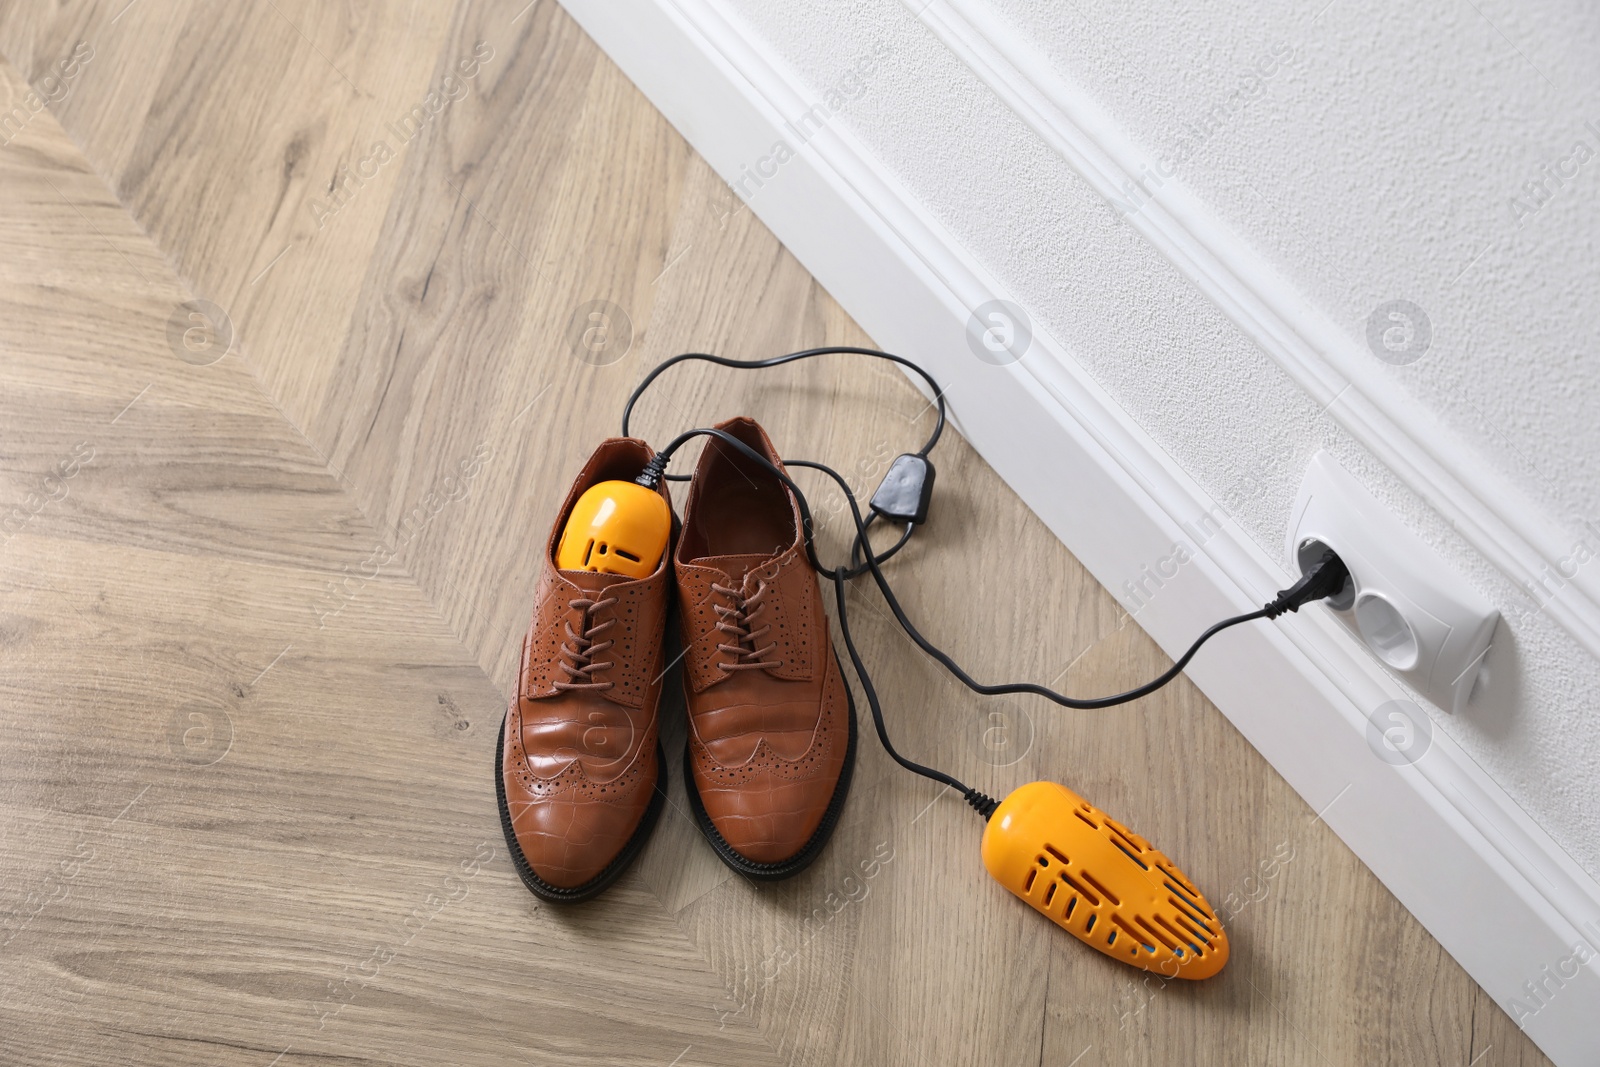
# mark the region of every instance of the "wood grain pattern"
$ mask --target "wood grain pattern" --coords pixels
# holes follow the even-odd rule
[[[865,737],[852,798],[825,857],[793,882],[754,887],[721,868],[689,820],[677,763],[684,723],[668,715],[673,803],[637,867],[593,905],[552,910],[525,893],[506,861],[493,801],[491,754],[553,509],[582,458],[617,425],[622,398],[653,362],[687,348],[755,357],[823,343],[871,343],[552,1],[317,4],[310,0],[0,3],[0,102],[23,100],[30,81],[57,96],[0,149],[0,650],[0,1063],[754,1064],[1541,1063],[1538,1053],[1186,680],[1130,709],[1072,713],[1030,698],[978,701],[915,651],[869,587],[852,592],[852,618],[904,749],[997,794],[1037,777],[1064,781],[1166,848],[1230,916],[1235,957],[1217,980],[1165,987],[1061,937],[987,878],[977,860],[978,822],[962,804],[899,770]],[[891,569],[909,613],[983,678],[1036,678],[1086,693],[1120,689],[1165,667],[1166,658],[954,433],[941,445],[935,518]],[[923,439],[933,414],[898,373],[841,359],[754,375],[681,368],[639,407],[636,430],[654,440],[740,412],[761,418],[785,454],[829,459],[868,493],[891,457]],[[224,308],[236,341],[225,357],[179,356],[188,300]],[[615,305],[613,344],[595,357],[571,341],[573,316],[594,299]],[[847,528],[823,482],[802,471],[835,553]],[[83,41],[94,51],[61,92],[45,79]]]

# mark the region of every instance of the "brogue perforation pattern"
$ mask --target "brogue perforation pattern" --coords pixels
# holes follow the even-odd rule
[[[802,559],[802,549],[797,545],[778,558],[775,567],[763,568],[775,586],[772,592],[773,604],[770,613],[779,666],[771,669],[773,676],[795,680],[812,678],[815,667],[812,651],[815,647],[812,618],[820,606],[816,576],[809,569],[796,566]]]
[[[739,788],[769,776],[789,781],[798,781],[811,778],[824,771],[834,750],[835,740],[831,734],[823,737],[798,759],[788,760],[779,755],[765,739],[760,742],[751,758],[746,762],[730,767],[720,765],[698,739],[690,739],[698,769],[705,782],[704,788]]]
[[[615,643],[598,657],[614,665],[594,675],[595,680],[613,684],[600,695],[627,708],[641,708],[652,677],[653,662],[647,662],[640,653],[664,624],[659,612],[646,612],[645,604],[649,579],[612,585],[603,590],[604,597],[615,597],[617,602],[600,610],[595,621],[616,620],[601,638]],[[563,645],[567,643],[566,626],[579,630],[584,624],[583,611],[572,606],[572,600],[591,595],[569,583],[547,577],[542,583],[524,662],[524,696],[530,699],[549,698],[559,693],[554,684],[567,678],[560,669]]]
[[[766,595],[760,623],[770,626],[776,666],[767,669],[774,677],[801,681],[815,676],[815,617],[822,608],[816,578],[809,568],[797,566],[804,558],[797,546],[761,568],[753,568],[742,582],[743,591],[753,594],[762,577],[773,587]],[[730,576],[712,567],[697,564],[680,567],[680,611],[683,640],[688,649],[683,661],[692,691],[700,693],[730,675],[718,665],[727,658],[716,646],[725,637],[716,629],[720,618],[716,608],[724,599],[712,590],[712,584],[737,585]]]

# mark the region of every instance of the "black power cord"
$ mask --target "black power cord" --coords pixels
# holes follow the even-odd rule
[[[640,397],[658,377],[673,366],[686,361],[701,361],[736,369],[764,369],[823,355],[840,354],[861,355],[893,362],[905,367],[922,378],[933,392],[937,415],[935,427],[921,449],[915,455],[925,458],[937,443],[945,426],[946,408],[943,393],[935,379],[921,366],[906,358],[876,349],[847,346],[824,346],[761,360],[740,360],[703,353],[683,353],[663,361],[646,376],[630,395],[625,404],[622,417],[622,436],[629,436],[629,426],[633,410]],[[688,481],[689,475],[666,476],[673,481]]]
[[[1262,618],[1271,619],[1338,592],[1349,578],[1348,570],[1336,554],[1329,549],[1305,571],[1301,578],[1262,608],[1218,622],[1201,634],[1166,672],[1146,684],[1119,694],[1095,698],[1074,698],[1034,683],[985,684],[977,681],[919,631],[906,614],[880,568],[880,558],[867,549],[864,562],[896,620],[917,645],[967,687],[982,695],[1030,693],[1074,709],[1099,709],[1123,704],[1150,694],[1175,679],[1210,638],[1232,626]],[[674,453],[687,441],[702,435],[727,445],[766,468],[794,494],[802,517],[802,537],[811,567],[833,581],[841,634],[875,722],[876,732],[887,753],[904,768],[960,791],[967,803],[987,819],[999,802],[945,773],[903,757],[890,741],[877,692],[857,649],[849,623],[845,584],[858,570],[852,566],[824,567],[816,555],[809,502],[793,480],[763,455],[728,432],[703,427],[681,433],[651,459],[637,481],[651,488],[660,482]],[[863,519],[857,499],[843,476],[823,463],[791,459],[785,465],[818,470],[832,478],[846,498],[857,533],[856,547],[866,542],[870,519]]]
[[[627,438],[634,407],[644,392],[669,368],[686,361],[700,361],[735,369],[764,369],[825,355],[859,355],[895,363],[922,377],[935,397],[929,404],[937,409],[934,428],[919,451],[897,457],[872,500],[873,511],[866,521],[867,528],[878,518],[904,521],[905,529],[897,542],[876,555],[880,564],[895,555],[908,542],[916,526],[925,521],[934,481],[934,470],[928,456],[941,437],[946,423],[946,405],[942,389],[928,371],[909,359],[880,350],[850,346],[825,346],[760,360],[741,360],[695,352],[678,354],[656,366],[630,394],[623,409],[621,435]],[[851,549],[852,565],[846,577],[855,578],[868,569],[859,557],[872,551],[863,527]],[[689,475],[661,475],[671,481],[689,481]]]

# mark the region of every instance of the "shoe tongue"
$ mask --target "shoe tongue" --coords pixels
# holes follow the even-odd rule
[[[741,584],[747,572],[768,565],[773,559],[773,555],[762,553],[752,553],[705,557],[693,561],[695,565],[716,569],[726,573],[735,585]]]
[[[626,575],[571,569],[558,569],[557,573],[564,579],[581,590],[592,592],[596,592],[614,585],[636,580]]]

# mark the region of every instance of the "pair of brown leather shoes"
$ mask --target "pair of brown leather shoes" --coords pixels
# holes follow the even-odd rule
[[[715,439],[707,444],[692,480],[680,532],[655,571],[646,578],[556,568],[555,550],[568,515],[586,488],[609,479],[632,481],[653,455],[648,444],[621,437],[600,445],[569,492],[545,550],[531,628],[525,640],[519,682],[501,733],[496,772],[506,842],[525,885],[546,901],[575,902],[592,897],[614,881],[641,850],[665,802],[667,773],[659,737],[658,706],[679,659],[689,720],[684,765],[689,803],[703,832],[725,864],[751,878],[776,880],[798,873],[814,860],[837,823],[851,780],[856,740],[854,703],[833,652],[818,580],[804,549],[798,502],[771,471]],[[766,432],[752,419],[739,418],[718,425],[781,467]],[[666,638],[669,613],[675,601],[683,652],[670,658]],[[657,491],[671,503],[664,481]]]

